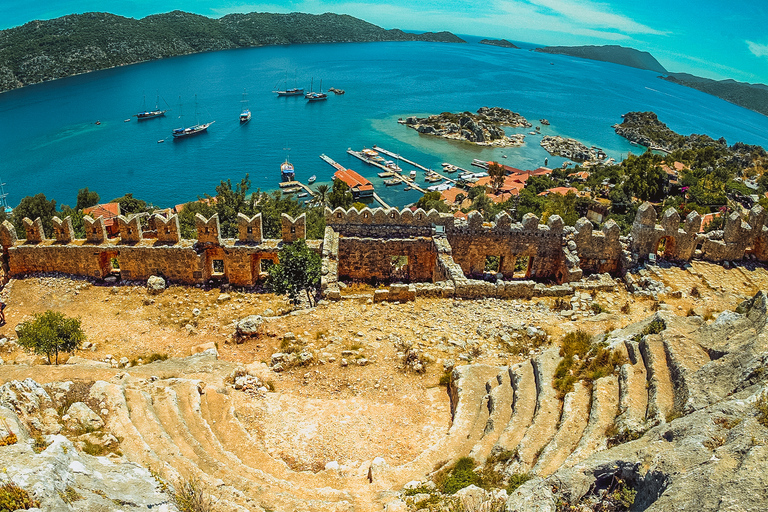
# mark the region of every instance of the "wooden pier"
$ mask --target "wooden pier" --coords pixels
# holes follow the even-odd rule
[[[388,209],[390,207],[378,194],[374,192],[373,195],[374,200],[375,200],[383,207]]]
[[[316,193],[307,185],[298,181],[291,181],[287,182],[281,182],[280,185],[281,190],[285,188],[301,188],[308,192],[310,196],[315,197]]]
[[[403,158],[402,156],[389,151],[374,144],[373,148],[374,150],[387,155],[391,157],[399,159],[399,160],[417,168],[425,171],[430,172],[438,176],[442,179],[456,185],[458,181],[432,169],[429,169],[417,163],[407,159]],[[426,190],[418,189],[424,193],[426,193]],[[461,169],[457,167],[457,171]]]
[[[395,172],[392,179],[398,180],[402,183],[404,183],[414,189],[424,194],[428,191],[416,184],[415,180],[413,180],[408,176]],[[346,151],[351,155],[370,165],[378,167],[386,171],[391,171],[393,170],[377,162],[372,161],[361,154],[362,153],[349,149]]]

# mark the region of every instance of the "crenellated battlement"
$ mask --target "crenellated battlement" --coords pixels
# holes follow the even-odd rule
[[[697,258],[715,262],[739,260],[746,257],[768,262],[768,213],[757,205],[744,219],[734,212],[726,218],[724,230],[700,234],[701,216],[693,211],[682,221],[677,210],[667,209],[660,217],[649,202],[639,208],[629,237],[621,237],[619,225],[610,219],[597,231],[589,220],[581,218],[574,227],[566,227],[561,217],[552,214],[545,223],[529,212],[517,223],[506,213],[499,213],[490,223],[478,212],[471,212],[464,220],[442,212],[390,208],[325,210],[326,230],[324,240],[307,241],[323,258],[323,291],[330,296],[338,296],[339,280],[433,283],[439,296],[478,296],[478,290],[494,290],[494,296],[530,296],[536,281],[568,283],[593,274],[619,274],[654,255],[682,263]],[[152,275],[163,275],[175,282],[192,283],[221,280],[244,286],[252,285],[265,277],[267,265],[277,262],[281,246],[306,237],[306,214],[296,218],[281,214],[281,240],[264,240],[261,213],[253,216],[237,215],[238,239],[223,239],[218,216],[195,215],[196,240],[181,239],[178,216],[156,214],[148,218],[148,231],[142,225],[142,215],[116,216],[119,236],[109,239],[103,218],[84,217],[85,240],[75,239],[71,218],[53,218],[53,239],[46,238],[41,220],[24,219],[26,239],[19,240],[14,226],[7,220],[0,225],[0,243],[8,275],[21,275],[33,272],[59,272],[101,278],[116,276],[129,279],[145,279]]]

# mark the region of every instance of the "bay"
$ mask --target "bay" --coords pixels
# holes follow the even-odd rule
[[[564,159],[550,156],[539,145],[540,136],[528,134],[524,147],[493,149],[426,136],[397,123],[397,118],[451,111],[475,111],[482,106],[499,106],[519,112],[536,125],[539,118],[547,118],[552,125],[540,127],[543,134],[560,134],[603,149],[616,160],[641,150],[615,134],[611,127],[628,111],[652,110],[672,129],[683,134],[698,133],[768,147],[768,118],[692,89],[662,81],[654,73],[612,64],[532,52],[476,44],[479,38],[465,37],[470,44],[408,43],[319,44],[253,48],[185,56],[106,70],[44,83],[0,94],[0,171],[11,207],[25,196],[40,193],[74,207],[78,188],[89,187],[106,201],[129,192],[160,207],[174,206],[213,191],[221,179],[237,182],[248,173],[254,189],[274,190],[280,179],[279,164],[289,157],[301,182],[316,174],[317,184],[330,183],[334,170],[318,157],[322,153],[370,178],[385,201],[398,207],[418,200],[419,192],[385,187],[375,169],[346,154],[346,150],[380,145],[428,167],[438,169],[445,160],[468,169],[473,158],[498,161],[522,169],[560,165]],[[334,87],[347,91],[343,96],[330,95],[326,102],[308,103],[301,97],[277,97],[272,91],[285,85],[309,88],[311,78],[316,89]],[[208,133],[187,139],[172,141],[171,130],[195,123],[195,97],[201,122],[215,120]],[[143,109],[144,96],[148,107],[153,107],[158,93],[172,110],[165,117],[138,122],[130,116]],[[242,126],[238,119],[244,89],[254,118]]]

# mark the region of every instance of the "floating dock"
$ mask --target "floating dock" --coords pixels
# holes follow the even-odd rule
[[[399,160],[419,169],[437,176],[441,179],[451,183],[456,184],[457,180],[451,178],[437,171],[430,169],[410,160],[404,158],[400,155],[389,151],[374,144],[373,149],[388,156],[399,159]],[[412,187],[425,193],[427,192],[413,184],[409,183]],[[456,167],[460,171],[463,169]]]
[[[287,182],[281,182],[278,186],[282,189],[290,188],[288,189],[296,189],[300,188],[308,192],[310,196],[315,197],[316,193],[307,185],[298,181],[291,181]],[[287,193],[293,193],[292,191]]]
[[[425,194],[428,192],[425,189],[416,184],[415,180],[412,179],[404,174],[395,172],[393,178],[392,178],[408,185],[413,189]],[[380,168],[386,171],[391,171],[393,170],[377,162],[370,160],[360,152],[355,151],[348,148],[347,153],[357,158],[366,163]]]

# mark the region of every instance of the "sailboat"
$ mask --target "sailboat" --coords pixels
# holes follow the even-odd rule
[[[297,88],[295,85],[294,88],[288,89],[287,86],[287,72],[286,77],[285,84],[283,90],[272,91],[277,93],[278,97],[285,96],[299,96],[304,95],[304,88]]]
[[[327,100],[327,94],[322,92],[322,79],[320,85],[320,92],[313,92],[313,80],[312,78],[311,87],[311,91],[305,94],[305,98],[310,102],[318,101]]]
[[[196,124],[190,127],[184,127],[173,129],[172,136],[176,139],[192,136],[207,131],[208,127],[216,121],[207,122],[209,123],[200,124],[198,120],[197,103],[197,97],[195,94],[195,120]],[[181,102],[180,105],[180,113],[179,118],[181,119],[183,116],[181,112]]]
[[[161,110],[159,107],[159,95],[158,93],[155,109],[153,110],[146,110],[146,96],[144,96],[144,110],[134,115],[139,121],[153,118],[161,116],[164,116],[166,112],[170,111],[170,109]]]
[[[243,98],[241,101],[243,104],[243,110],[239,117],[241,123],[245,123],[251,120],[251,113],[249,109],[248,110],[245,88],[243,94]]]

